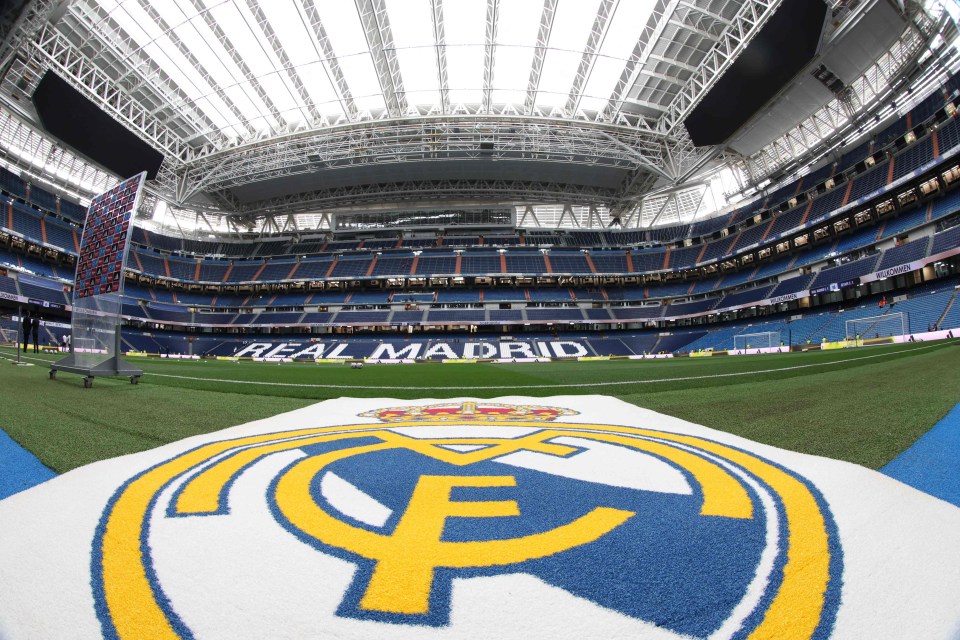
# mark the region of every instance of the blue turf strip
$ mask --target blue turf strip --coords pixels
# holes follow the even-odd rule
[[[912,446],[879,471],[904,483],[960,507],[960,403],[936,425]]]
[[[58,475],[45,466],[34,456],[18,444],[0,429],[0,500],[37,485]]]

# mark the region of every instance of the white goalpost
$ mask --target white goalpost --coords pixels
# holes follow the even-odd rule
[[[869,344],[873,340],[889,339],[898,336],[906,336],[909,332],[909,322],[906,312],[895,312],[881,315],[847,320],[845,324],[845,336],[848,343],[852,342],[854,346],[860,346],[865,343]]]
[[[741,334],[734,336],[734,350],[739,351],[747,349],[773,348],[780,346],[780,332],[772,331],[774,332],[761,332]]]

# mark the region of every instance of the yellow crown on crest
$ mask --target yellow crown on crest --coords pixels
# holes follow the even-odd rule
[[[576,415],[580,412],[563,408],[528,405],[515,405],[468,401],[459,403],[446,403],[422,406],[413,406],[377,409],[359,414],[359,417],[371,417],[388,423],[411,422],[419,421],[468,422],[551,421],[562,416]]]

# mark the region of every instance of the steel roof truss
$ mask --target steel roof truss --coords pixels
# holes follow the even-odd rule
[[[336,88],[341,107],[351,121],[357,121],[359,112],[338,60],[313,0],[298,0],[298,4],[303,8],[313,34],[320,49],[321,58],[332,85]]]
[[[122,90],[107,76],[69,43],[62,35],[51,28],[45,26],[33,44],[37,52],[42,55],[48,65],[58,70],[65,79],[103,107],[110,114],[151,145],[163,151],[175,162],[183,162],[192,156],[193,151],[183,139],[142,107],[139,102]]]
[[[658,130],[669,133],[674,131],[733,62],[780,5],[782,0],[744,0],[733,19],[729,22],[718,40],[673,101],[669,110],[660,117],[657,124]],[[722,17],[684,2],[684,6],[697,10],[720,22],[725,22]]]
[[[616,8],[618,0],[601,0],[596,17],[593,23],[569,93],[565,108],[568,113],[574,113],[578,110],[583,90],[589,78],[594,66],[598,52],[605,38],[610,19]]]
[[[558,0],[544,0],[543,8],[533,57],[524,106],[524,112],[528,115],[533,114],[539,85],[541,72],[552,30]]]
[[[481,109],[483,113],[490,113],[491,108],[494,68],[497,34],[497,26],[499,14],[499,0],[487,0],[485,24],[484,67],[482,98],[482,105]]]
[[[69,14],[86,28],[85,40],[93,38],[111,52],[115,59],[102,73],[109,79],[108,69],[116,69],[117,77],[110,80],[117,88],[129,92],[133,89],[147,93],[155,93],[157,97],[154,102],[157,106],[150,110],[150,116],[167,121],[168,126],[174,126],[170,120],[174,112],[190,130],[188,136],[206,135],[223,144],[227,139],[218,133],[215,123],[197,107],[185,92],[150,59],[144,55],[143,50],[114,20],[99,7],[78,3],[70,7]],[[37,36],[44,41],[58,34],[51,28],[44,28]],[[165,115],[163,110],[177,106],[182,107]],[[56,46],[73,46],[67,39]],[[85,55],[78,50],[77,55]],[[142,105],[145,110],[149,105]]]
[[[430,0],[431,10],[431,16],[437,62],[439,87],[441,103],[439,112],[445,114],[450,112],[448,70],[447,63],[444,21],[443,17],[442,0]]]
[[[391,117],[400,117],[408,112],[408,106],[396,53],[391,29],[384,0],[356,0],[356,5],[372,57],[375,69],[387,107],[387,111]]]
[[[189,62],[211,90],[215,91],[220,99],[224,102],[235,118],[238,125],[245,128],[248,136],[253,137],[257,133],[250,125],[247,118],[225,92],[218,88],[218,85],[200,61],[152,5],[146,0],[137,0],[140,6],[169,39],[185,59]],[[199,88],[204,92],[208,88]]]
[[[247,0],[246,4],[254,17],[260,30],[266,38],[276,56],[296,90],[308,112],[309,116],[305,116],[305,120],[318,125],[324,119],[314,103],[301,78],[285,50],[279,37],[256,0]]]
[[[656,9],[646,24],[630,57],[626,63],[603,113],[604,119],[615,121],[620,112],[623,100],[635,83],[640,73],[644,70],[648,59],[677,9],[680,4],[680,0],[667,0],[662,10]]]
[[[193,6],[224,50],[271,114],[276,127],[281,127],[285,124],[285,120],[274,102],[264,88],[257,79],[250,67],[239,53],[233,43],[219,24],[213,17],[207,7],[199,0],[190,0]]]
[[[240,217],[252,215],[263,216],[264,211],[283,212],[282,215],[301,213],[315,213],[320,209],[330,209],[379,204],[385,201],[412,203],[455,200],[484,202],[499,201],[511,201],[553,203],[562,202],[585,205],[606,203],[610,198],[609,190],[593,187],[541,181],[457,179],[432,181],[425,180],[340,187],[267,199],[238,206],[233,209]]]

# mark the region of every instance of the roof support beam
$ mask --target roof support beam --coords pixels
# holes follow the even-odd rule
[[[300,0],[301,5],[305,11],[311,29],[320,47],[325,68],[332,84],[336,87],[340,103],[345,113],[351,121],[356,121],[358,114],[358,110],[325,28],[322,23],[315,2]]]
[[[323,119],[291,60],[284,49],[283,45],[260,6],[255,0],[247,0],[247,5],[256,20],[259,27],[266,38],[277,58],[293,84],[301,100],[309,112],[309,116],[305,118],[308,122],[318,123]]]
[[[658,221],[671,203],[675,205],[676,204],[675,200],[676,196],[675,193],[671,193],[664,199],[663,203],[659,208],[657,212],[651,220],[649,224],[646,224],[647,228],[652,228]]]
[[[597,15],[590,32],[567,99],[565,110],[569,113],[573,113],[578,110],[584,87],[592,71],[597,57],[596,53],[602,44],[605,37],[610,20],[618,4],[618,0],[601,0]]]
[[[551,34],[558,0],[544,0],[543,8],[528,84],[524,107],[524,114],[531,115],[535,106],[537,93],[543,64]]]
[[[719,37],[715,34],[700,28],[700,27],[690,24],[683,20],[670,20],[669,24],[697,35],[705,39],[715,43],[719,40]]]
[[[697,67],[678,61],[674,59],[665,57],[658,54],[651,54],[648,59],[665,63],[677,68],[693,73],[697,71]]]
[[[204,134],[219,145],[226,142],[226,137],[219,133],[216,125],[167,74],[160,69],[106,11],[99,6],[76,3],[69,8],[69,13],[61,19],[76,19],[84,26],[88,40],[95,40],[102,53],[109,53],[112,59],[108,64],[101,63],[98,67],[117,89],[130,92],[135,89],[155,93],[159,107],[150,111],[149,115],[174,129],[177,120],[187,125],[182,135],[185,139]],[[49,43],[51,37],[62,38],[59,31],[50,27],[41,32],[39,41]],[[140,108],[146,110],[150,107],[149,101],[141,98],[137,101]],[[179,114],[179,119],[172,115],[174,110]],[[61,41],[72,47],[64,37]],[[75,50],[77,55],[84,55],[81,51]]]
[[[193,6],[230,58],[256,93],[275,121],[275,127],[280,127],[284,125],[285,121],[279,110],[259,81],[222,28],[213,18],[208,9],[200,0],[190,0]]]
[[[654,71],[649,69],[644,69],[643,75],[658,79],[678,85],[684,84],[684,80],[677,76],[673,76],[663,73]]]
[[[494,67],[499,9],[499,0],[487,0],[485,38],[484,74],[483,83],[482,112],[489,114],[491,109],[491,96],[493,84]]]
[[[441,111],[444,115],[450,112],[449,88],[446,53],[445,32],[442,5],[442,0],[430,0],[432,25],[436,52],[441,105]]]
[[[649,109],[655,110],[658,112],[663,112],[667,109],[663,105],[645,100],[634,98],[628,98],[623,101],[626,103]]]
[[[265,210],[275,211],[272,215],[283,215],[301,213],[314,213],[319,210],[363,206],[373,203],[380,204],[386,201],[403,201],[406,206],[415,207],[421,203],[448,202],[452,199],[464,202],[518,201],[522,202],[552,204],[563,202],[574,205],[605,204],[611,200],[610,189],[554,182],[511,180],[452,179],[434,181],[424,180],[337,187],[246,203],[233,208],[239,218],[249,217],[262,217]],[[226,192],[213,192],[214,198]]]
[[[718,22],[726,26],[730,26],[732,22],[722,16],[703,7],[698,6],[686,0],[682,0],[681,5],[686,8]]]
[[[38,33],[47,19],[62,3],[57,0],[32,0],[23,7],[19,15],[4,35],[0,46],[0,80],[5,76],[16,53],[20,49]]]
[[[517,225],[521,227],[526,226],[528,217],[532,218],[534,226],[538,228],[542,227],[542,224],[536,215],[534,207],[528,204],[524,208],[524,212],[520,220]]]
[[[615,120],[621,109],[623,100],[635,83],[638,75],[645,66],[650,55],[668,25],[670,17],[674,14],[681,0],[668,0],[661,10],[655,9],[643,30],[631,55],[627,61],[608,102],[603,113],[604,119],[611,121]]]
[[[227,107],[236,119],[236,129],[244,129],[249,137],[256,135],[256,131],[250,126],[248,119],[231,99],[224,93],[218,90],[218,84],[210,75],[208,71],[190,49],[150,3],[145,0],[137,0],[140,6],[174,45],[180,53],[194,68],[211,90],[218,93],[219,97]],[[203,94],[208,91],[207,87],[196,87]]]
[[[101,71],[95,67],[61,35],[55,30],[48,26],[41,31],[34,43],[36,51],[43,57],[46,64],[55,69],[68,81],[129,129],[150,144],[166,153],[168,162],[180,163],[188,160],[197,153],[208,153],[211,149],[207,148],[198,150],[190,148],[182,138],[142,108],[140,104],[119,87]]]
[[[658,157],[651,157],[651,154],[642,153],[628,144],[605,131],[600,130],[599,133],[629,154],[633,155],[637,160],[639,164],[648,171],[671,180],[673,176],[664,171],[662,159]]]
[[[733,19],[729,21],[704,9],[695,6],[683,0],[684,5],[727,25],[719,39],[697,68],[692,70],[693,74],[674,99],[669,110],[660,117],[656,129],[667,134],[674,133],[676,129],[747,46],[780,5],[783,0],[744,0]],[[678,63],[669,61],[672,65]]]
[[[359,15],[372,56],[374,65],[389,114],[394,117],[400,117],[406,114],[408,106],[396,53],[390,25],[384,0],[356,0],[356,5]]]
[[[581,225],[579,220],[572,210],[572,206],[568,203],[563,205],[562,212],[557,224],[558,228],[564,226],[564,221],[568,219],[570,220],[570,226],[576,228],[580,228]]]

